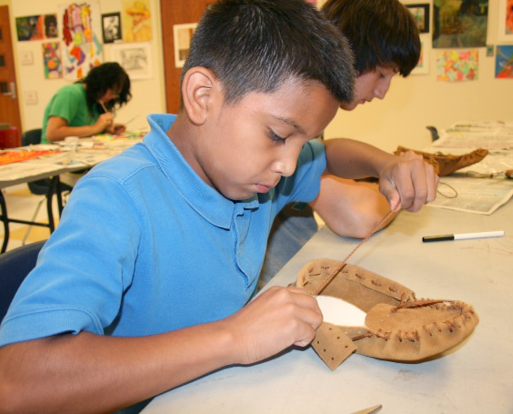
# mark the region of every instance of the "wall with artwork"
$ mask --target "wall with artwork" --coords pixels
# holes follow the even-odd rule
[[[119,123],[130,122],[128,128],[135,129],[147,127],[146,115],[162,112],[165,104],[163,89],[162,48],[160,26],[160,3],[156,0],[104,0],[79,2],[56,0],[37,2],[30,0],[17,0],[10,5],[11,19],[13,23],[13,46],[17,59],[18,90],[24,130],[41,127],[45,106],[58,89],[85,76],[91,67],[109,61],[118,61],[130,75],[132,87],[132,100],[117,113]]]
[[[386,99],[361,106],[351,112],[340,110],[335,119],[327,128],[325,136],[329,138],[344,136],[361,140],[390,151],[401,145],[419,149],[425,148],[430,143],[431,133],[424,127],[431,125],[444,129],[459,121],[472,121],[497,119],[513,121],[511,105],[513,98],[513,13],[506,14],[509,1],[510,11],[513,6],[513,0],[483,0],[478,1],[456,0],[404,0],[421,25],[421,39],[423,47],[421,63],[407,79],[395,77]]]
[[[421,149],[429,144],[431,136],[426,128],[429,124],[444,129],[461,120],[512,119],[510,103],[513,95],[512,60],[513,34],[510,28],[513,17],[506,13],[507,4],[513,0],[404,0],[417,20],[420,28],[423,48],[421,63],[407,79],[395,78],[386,99],[362,106],[351,112],[340,111],[324,133],[327,138],[345,136],[368,142],[386,150],[393,150],[399,145]],[[92,37],[76,25],[77,33],[69,33],[72,43],[56,45],[50,24],[45,25],[45,16],[57,16],[57,32],[61,33],[62,12],[69,9],[69,17],[78,16],[77,9],[69,8],[73,4],[57,0],[34,2],[30,0],[17,0],[10,3],[12,23],[14,27],[17,18],[40,17],[22,22],[22,37],[43,37],[39,39],[15,41],[14,46],[17,57],[17,73],[24,129],[40,127],[44,109],[48,101],[59,88],[75,79],[87,63],[99,58],[103,61],[118,60],[128,69],[133,80],[133,100],[119,112],[119,122],[125,122],[136,117],[129,127],[136,128],[146,126],[146,114],[165,112],[164,83],[159,0],[99,0],[91,9]],[[195,21],[177,28],[176,43],[178,52],[175,58],[177,66],[182,64],[187,51],[187,46]],[[190,0],[172,0],[186,3]],[[34,25],[37,30],[29,32]]]

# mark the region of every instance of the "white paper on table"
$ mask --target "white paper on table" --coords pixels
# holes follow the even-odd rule
[[[513,194],[513,180],[501,179],[477,178],[447,176],[440,179],[436,200],[426,205],[439,208],[446,208],[454,210],[487,215],[491,214],[508,201]],[[445,194],[447,198],[440,194]]]

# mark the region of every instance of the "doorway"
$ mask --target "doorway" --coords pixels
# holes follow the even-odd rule
[[[16,127],[21,135],[21,121],[15,71],[11,32],[8,6],[0,6],[0,123],[9,123],[12,127]]]
[[[182,69],[175,67],[174,50],[173,25],[177,24],[192,23],[198,23],[210,4],[214,3],[215,0],[161,0],[161,21],[163,42],[164,67],[166,90],[166,113],[177,114],[180,106],[180,81]]]

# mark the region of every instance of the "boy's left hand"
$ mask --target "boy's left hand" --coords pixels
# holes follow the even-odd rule
[[[436,191],[439,179],[433,166],[425,162],[421,156],[410,151],[401,156],[396,156],[394,160],[389,163],[382,169],[379,179],[381,192],[388,200],[393,210],[399,207],[411,212],[417,212],[427,203],[433,201],[436,197]]]
[[[109,128],[109,132],[112,134],[116,135],[124,133],[126,130],[126,129],[125,125],[121,124],[115,124],[110,127]]]

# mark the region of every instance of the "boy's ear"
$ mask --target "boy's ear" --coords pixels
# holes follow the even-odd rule
[[[195,67],[188,70],[184,77],[182,85],[182,94],[184,106],[189,118],[194,124],[199,125],[204,123],[208,114],[209,109],[217,97],[219,82],[213,72],[208,69],[201,67]]]

